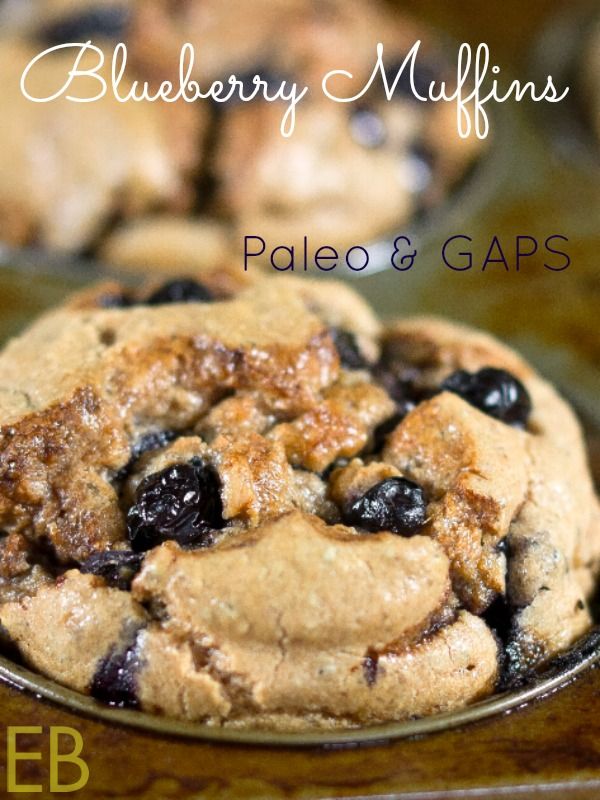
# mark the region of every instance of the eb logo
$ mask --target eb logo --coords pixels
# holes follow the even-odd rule
[[[49,791],[59,793],[75,792],[85,787],[89,779],[90,774],[88,766],[81,756],[83,748],[83,738],[78,731],[70,727],[52,726],[49,730]],[[19,762],[42,761],[42,751],[21,751],[18,738],[25,736],[40,735],[44,732],[42,726],[8,726],[7,731],[7,784],[6,788],[8,793],[40,793],[44,791],[44,785],[21,782],[24,778],[19,776],[27,773],[26,766],[18,767]]]

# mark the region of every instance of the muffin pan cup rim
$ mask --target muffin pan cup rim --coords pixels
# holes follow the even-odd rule
[[[590,44],[590,31],[595,25],[600,24],[600,11],[595,0],[584,0],[575,8],[568,7],[558,10],[546,20],[534,42],[530,66],[534,79],[543,80],[550,71],[560,89],[567,84],[570,88],[569,94],[557,108],[564,108],[561,114],[556,113],[556,106],[541,103],[532,111],[533,121],[544,134],[549,149],[563,162],[579,171],[596,170],[600,169],[600,142],[595,134],[590,116],[585,110],[581,73],[584,63],[582,56]],[[559,38],[561,57],[556,67],[556,54]]]
[[[257,729],[240,730],[156,716],[146,712],[104,705],[88,696],[62,686],[0,655],[0,682],[95,720],[139,729],[152,734],[211,742],[276,747],[299,747],[358,746],[368,744],[382,744],[395,740],[412,738],[441,732],[510,712],[563,688],[600,661],[600,626],[595,626],[569,650],[558,656],[558,660],[573,656],[573,662],[561,671],[555,671],[551,660],[545,671],[527,685],[516,690],[498,693],[456,711],[446,712],[421,718],[342,730],[318,730],[302,732],[280,732]]]

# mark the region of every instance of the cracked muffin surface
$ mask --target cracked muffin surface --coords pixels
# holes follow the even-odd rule
[[[94,286],[42,317],[0,353],[0,623],[3,636],[29,666],[63,684],[107,703],[215,725],[280,730],[347,728],[453,710],[523,680],[579,638],[592,625],[590,606],[600,555],[600,518],[578,421],[553,388],[511,350],[485,334],[440,319],[414,318],[383,325],[353,291],[333,282],[242,276],[215,270],[134,291],[116,283]]]

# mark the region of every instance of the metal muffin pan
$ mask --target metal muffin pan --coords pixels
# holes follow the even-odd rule
[[[115,708],[101,704],[89,697],[66,688],[0,656],[0,680],[14,687],[68,708],[76,712],[114,724],[130,726],[158,734],[219,742],[290,747],[330,746],[335,745],[358,745],[413,737],[440,732],[509,712],[535,700],[540,699],[572,682],[581,672],[600,662],[600,630],[595,629],[571,650],[561,656],[533,682],[519,690],[498,694],[457,711],[375,726],[335,731],[320,731],[297,733],[273,732],[258,730],[239,730],[177,720],[132,710]]]

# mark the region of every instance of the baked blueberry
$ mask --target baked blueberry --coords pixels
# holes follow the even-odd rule
[[[206,547],[214,542],[214,530],[224,527],[219,477],[214,469],[195,459],[191,463],[174,465],[158,473],[148,476],[138,487],[135,504],[129,511],[127,518],[129,538],[134,552],[144,552],[167,540],[174,540],[184,547]]]
[[[205,303],[214,300],[213,294],[202,284],[192,279],[176,279],[168,282],[154,292],[146,301],[146,305],[160,305],[174,303],[181,303],[198,302]]]
[[[378,364],[373,371],[373,379],[380,383],[394,401],[396,405],[396,425],[421,402],[433,396],[434,392],[416,385],[410,373],[406,369],[400,377],[393,368]]]
[[[119,707],[137,708],[139,704],[137,696],[136,675],[139,664],[136,641],[124,651],[112,650],[108,656],[100,662],[93,679],[90,689],[91,695],[102,702]]]
[[[359,107],[350,115],[350,127],[352,135],[355,141],[362,146],[368,149],[375,149],[381,147],[386,143],[387,137],[387,132],[385,124],[381,116],[373,109],[366,107]]]
[[[423,491],[417,484],[404,478],[394,477],[382,481],[371,488],[361,497],[353,503],[344,516],[344,522],[371,532],[387,531],[404,536],[412,536],[422,528],[426,520],[426,503]]]
[[[429,148],[417,142],[411,145],[404,161],[404,166],[410,176],[414,190],[417,195],[421,195],[425,193],[432,183],[434,179],[435,169],[435,160],[434,155]],[[422,213],[427,209],[420,204],[418,211]]]
[[[117,5],[104,6],[101,4],[96,7],[82,10],[78,13],[65,15],[46,25],[39,32],[39,37],[46,43],[52,46],[66,43],[81,42],[96,38],[117,39],[122,35],[129,21],[130,12],[125,5],[121,6]]]
[[[508,557],[510,553],[510,546],[507,537],[505,537],[496,544],[495,548],[495,552],[503,554]]]
[[[501,369],[486,367],[475,373],[460,370],[453,373],[442,383],[441,389],[455,393],[483,412],[505,423],[522,428],[526,427],[532,408],[530,396],[523,384],[513,374]]]
[[[355,335],[349,331],[338,328],[331,328],[330,332],[337,350],[342,366],[349,370],[353,370],[368,369],[369,365],[359,349]]]
[[[440,70],[435,68],[433,64],[421,61],[417,58],[414,64],[414,69],[412,72],[413,80],[411,83],[411,67],[410,62],[406,65],[398,79],[394,93],[394,98],[401,99],[409,99],[418,101],[413,92],[413,81],[415,90],[422,97],[428,97],[431,82],[439,79]],[[403,64],[403,60],[398,60],[385,67],[388,85],[392,86]]]
[[[362,665],[363,667],[363,675],[366,683],[369,688],[375,685],[377,679],[379,654],[374,650],[369,649],[363,659]]]
[[[109,586],[123,590],[129,589],[133,579],[141,567],[143,555],[129,551],[107,551],[96,553],[80,565],[81,573],[87,573],[102,576]]]
[[[126,308],[131,306],[134,304],[129,296],[124,292],[109,293],[99,298],[98,303],[100,307],[105,309],[122,308]]]
[[[177,435],[176,432],[169,430],[157,430],[145,433],[134,443],[132,450],[132,458],[138,459],[142,455],[147,452],[153,451],[164,447],[175,439]]]

